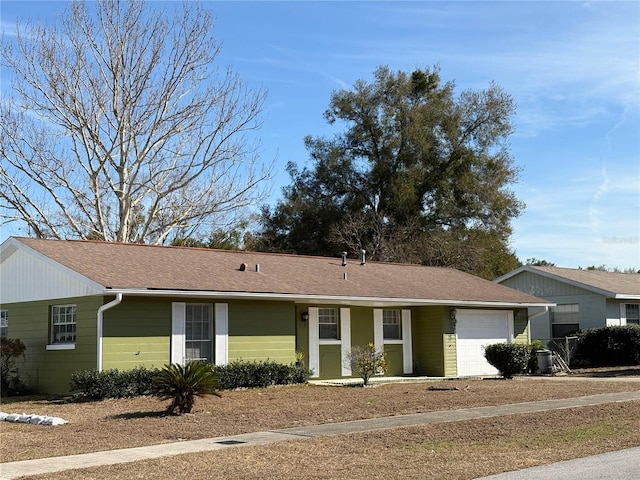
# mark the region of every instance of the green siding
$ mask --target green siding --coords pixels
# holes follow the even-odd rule
[[[404,374],[403,367],[403,344],[384,344],[384,350],[388,364],[388,368],[384,375],[391,376],[401,376]]]
[[[320,366],[320,378],[326,379],[337,378],[342,378],[341,345],[321,345],[319,346]]]
[[[272,360],[287,364],[295,361],[296,341],[296,309],[293,304],[282,302],[253,302],[249,303],[229,303],[229,337],[228,350],[229,362],[236,359],[251,360]]]
[[[9,321],[9,336],[23,341],[26,347],[25,358],[17,361],[20,377],[30,389],[40,392],[68,394],[71,373],[78,370],[95,369],[97,364],[96,324],[97,320],[96,316],[97,308],[104,303],[102,297],[92,296],[93,297],[70,298],[8,304],[4,304],[3,309],[8,309]],[[76,304],[76,339],[75,348],[70,350],[47,350],[51,328],[50,323],[50,306],[59,304]]]
[[[445,334],[445,320],[448,321],[449,309],[445,307],[435,306],[412,309],[412,316],[413,352],[414,358],[414,371],[416,375],[439,376],[445,375],[445,349],[450,350],[451,346],[447,342],[448,338]],[[455,336],[453,345],[455,358]]]
[[[374,343],[374,334],[373,309],[364,307],[351,307],[351,342],[352,346],[356,345],[365,346],[370,343]]]
[[[103,331],[103,369],[130,369],[137,366],[154,367],[160,367],[170,362],[171,308],[171,299],[155,299],[140,297],[125,297],[122,303],[104,312]]]
[[[228,346],[229,352],[229,361],[238,360],[254,361],[265,360],[272,360],[281,363],[288,364],[295,361],[295,340],[294,336],[252,336],[230,337]]]
[[[528,317],[528,313],[527,309],[519,309],[514,311],[514,343],[525,344],[530,344],[530,334]]]

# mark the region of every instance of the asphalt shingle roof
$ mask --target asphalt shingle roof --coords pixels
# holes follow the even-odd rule
[[[65,241],[18,238],[19,242],[107,288],[226,292],[237,292],[372,298],[433,300],[438,301],[543,304],[548,302],[522,292],[450,268],[428,267],[418,265],[371,262],[361,265],[359,260],[347,260],[347,266],[342,266],[341,258],[318,257],[194,248],[72,240]],[[240,270],[244,263],[247,269]]]
[[[569,281],[609,292],[613,294],[624,295],[640,295],[640,274],[628,273],[622,273],[592,270],[575,269],[555,267],[529,267],[533,271],[538,271],[552,275]]]

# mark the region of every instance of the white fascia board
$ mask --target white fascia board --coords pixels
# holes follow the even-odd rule
[[[158,290],[140,289],[119,289],[105,289],[103,293],[107,295],[121,293],[127,296],[171,297],[188,298],[201,298],[205,297],[247,300],[262,300],[289,301],[298,303],[330,304],[379,307],[390,306],[441,306],[519,308],[556,306],[556,303],[543,301],[539,302],[502,302],[447,300],[381,297],[360,297],[309,295],[278,293],[266,293],[211,291]]]
[[[640,295],[632,294],[616,294],[614,298],[616,299],[625,300],[640,300]]]

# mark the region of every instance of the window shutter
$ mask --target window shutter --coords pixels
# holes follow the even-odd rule
[[[185,332],[186,310],[186,303],[182,302],[172,302],[172,326],[170,352],[170,363],[184,364],[185,356]]]

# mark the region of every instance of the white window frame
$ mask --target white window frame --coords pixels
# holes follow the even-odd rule
[[[214,353],[215,356],[214,361],[215,365],[226,365],[228,362],[229,318],[228,303],[213,303],[213,330],[215,350]],[[171,335],[170,362],[184,365],[186,352],[186,302],[172,302],[172,324]]]
[[[320,344],[341,343],[340,336],[340,309],[329,307],[320,307],[318,310],[318,336]],[[335,336],[328,337],[326,336],[322,337],[322,325],[335,325]],[[329,317],[333,321],[326,321]]]
[[[388,344],[403,344],[402,327],[402,311],[399,309],[382,309],[382,315],[383,343]],[[387,336],[384,328],[390,326],[397,327],[398,336]]]
[[[201,360],[206,362],[213,363],[213,338],[214,334],[213,329],[213,305],[209,303],[186,303],[185,308],[185,345],[184,350],[185,362]],[[207,324],[207,338],[189,338],[190,332],[193,337],[194,332],[194,328],[197,324],[201,326]],[[194,347],[198,343],[202,345],[208,345],[207,351],[205,356],[191,356],[190,352]],[[193,317],[194,309],[201,309],[204,316],[196,321]],[[189,322],[193,323],[190,328]]]
[[[625,306],[625,318],[626,324],[640,325],[640,304],[627,303]],[[630,322],[630,310],[635,310]]]
[[[1,309],[0,312],[0,337],[8,337],[8,310],[6,309]]]
[[[77,304],[57,304],[51,306],[51,322],[50,345],[74,345],[76,341],[77,327]],[[62,326],[71,326],[70,330],[66,328],[61,332],[55,327],[60,327]],[[65,334],[64,340],[57,339],[58,335],[60,335]],[[72,337],[69,339],[69,335]]]

